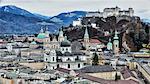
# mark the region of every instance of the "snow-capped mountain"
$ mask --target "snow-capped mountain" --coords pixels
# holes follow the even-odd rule
[[[50,32],[54,32],[58,30],[62,26],[67,26],[73,22],[73,20],[75,20],[80,17],[82,17],[86,15],[86,12],[82,11],[75,11],[66,13],[62,13],[56,16],[50,17],[52,16],[45,16],[38,14],[32,13],[28,11],[18,7],[10,5],[6,5],[8,6],[4,6],[0,7],[0,33],[27,33],[32,34],[30,33],[35,33],[39,32],[39,31],[41,27],[45,27],[43,23],[48,23],[46,24],[45,24],[48,28]]]
[[[41,14],[34,14],[27,11],[18,7],[11,5],[8,5],[0,7],[0,11],[1,11],[13,14],[20,15],[28,17],[39,18],[39,19],[43,19],[47,18],[47,19],[50,17],[39,15]]]

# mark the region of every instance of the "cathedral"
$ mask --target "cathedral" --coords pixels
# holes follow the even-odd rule
[[[64,34],[62,30],[62,28],[59,32],[58,39],[54,34],[50,39],[49,32],[45,29],[46,30],[41,29],[40,33],[37,36],[37,37],[36,41],[31,42],[31,45],[35,45],[35,44],[39,43],[39,46],[43,46],[42,47],[44,51],[43,52],[43,59],[45,63],[46,61],[46,63],[45,67],[49,69],[55,69],[61,67],[61,68],[72,69],[79,69],[85,66],[86,59],[87,57],[84,53],[79,50],[77,51],[79,52],[71,52],[74,51],[72,47],[73,44],[67,39],[67,36],[64,36]],[[87,43],[88,41],[88,35],[87,37]]]

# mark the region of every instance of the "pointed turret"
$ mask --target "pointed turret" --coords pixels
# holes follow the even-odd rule
[[[54,36],[52,42],[57,42],[56,36]]]
[[[89,36],[88,32],[87,27],[86,27],[84,35],[84,45],[87,51],[89,48]]]
[[[45,28],[45,33],[46,37],[49,37],[49,34],[48,27]]]
[[[118,34],[118,32],[116,30],[115,33],[114,40],[119,39]]]
[[[40,33],[43,33],[44,32],[43,28],[41,28]]]
[[[84,39],[89,39],[89,35],[88,32],[87,27],[86,27],[84,35]]]

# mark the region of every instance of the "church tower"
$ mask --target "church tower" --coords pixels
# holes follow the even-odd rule
[[[64,41],[64,38],[62,28],[59,32],[58,41],[60,42]]]
[[[48,37],[49,37],[49,32],[47,26],[45,29],[45,36]]]
[[[115,31],[115,35],[113,39],[114,39],[113,44],[113,49],[115,56],[119,56],[119,40],[118,33],[119,32]]]
[[[87,27],[86,27],[84,35],[84,45],[86,49],[86,51],[89,47],[89,36],[88,32]]]
[[[109,38],[109,41],[107,45],[107,48],[109,51],[113,49],[112,47],[111,38]]]

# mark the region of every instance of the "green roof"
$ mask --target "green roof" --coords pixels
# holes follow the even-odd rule
[[[44,39],[46,37],[45,34],[46,33],[39,33],[37,37],[39,39]]]
[[[34,41],[30,43],[33,45],[34,45],[38,44]]]

